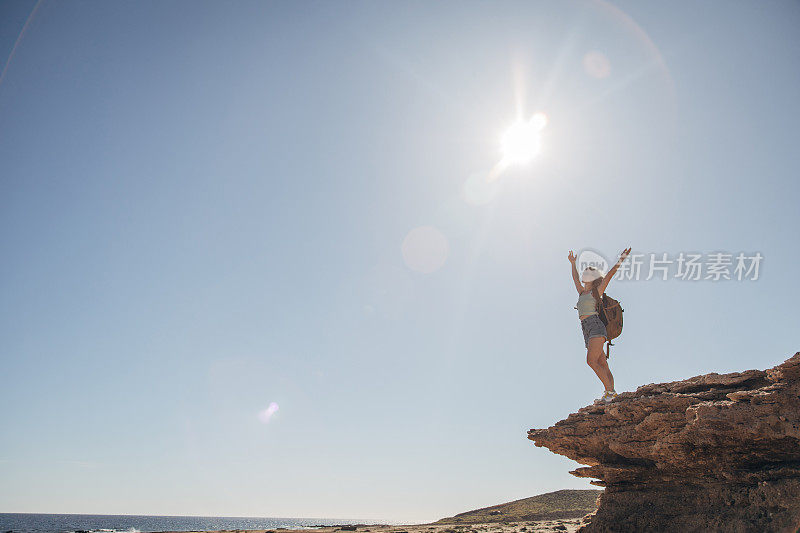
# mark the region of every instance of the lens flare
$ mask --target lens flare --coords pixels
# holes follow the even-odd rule
[[[594,50],[585,54],[583,58],[583,66],[586,73],[593,78],[600,79],[607,78],[611,73],[611,67],[610,62],[606,55],[599,51]]]
[[[258,419],[263,423],[268,423],[276,412],[280,409],[276,402],[271,402],[267,408],[263,410],[258,413]]]

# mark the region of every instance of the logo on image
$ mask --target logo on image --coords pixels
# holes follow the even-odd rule
[[[578,272],[582,272],[589,267],[593,267],[600,270],[604,273],[608,273],[608,262],[602,255],[595,251],[590,249],[583,249],[578,255],[576,263]]]

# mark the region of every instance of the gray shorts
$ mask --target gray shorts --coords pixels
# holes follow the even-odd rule
[[[607,339],[607,333],[606,328],[599,316],[596,313],[595,315],[591,315],[581,320],[581,324],[586,348],[588,348],[589,339],[595,337],[603,337]]]

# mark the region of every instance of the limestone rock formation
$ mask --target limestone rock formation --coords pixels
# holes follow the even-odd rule
[[[610,404],[583,408],[548,429],[531,429],[527,435],[534,443],[586,465],[570,473],[579,477],[596,478],[593,484],[605,487],[596,513],[581,531],[590,532],[642,531],[797,532],[800,528],[800,356],[799,352],[783,363],[767,371],[751,370],[739,373],[702,375],[678,382],[644,385],[633,392],[623,393]]]

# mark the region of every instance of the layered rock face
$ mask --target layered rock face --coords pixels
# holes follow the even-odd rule
[[[799,352],[784,363],[766,371],[753,370],[722,375],[714,373],[675,382],[641,386],[634,392],[621,394],[610,404],[583,408],[548,429],[531,429],[527,436],[536,444],[588,466],[575,469],[573,475],[598,479],[593,484],[606,487],[599,501],[599,509],[582,532],[690,531],[747,532],[797,532],[800,528],[800,356]]]

